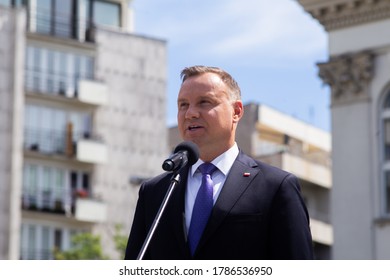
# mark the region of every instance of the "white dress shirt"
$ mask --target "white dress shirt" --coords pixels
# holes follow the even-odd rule
[[[223,186],[227,176],[239,152],[236,142],[231,148],[213,160],[211,163],[215,165],[217,169],[212,175],[212,180],[214,184],[213,191],[213,203],[215,203]],[[202,181],[202,175],[198,168],[201,164],[205,163],[200,159],[189,169],[189,171],[185,196],[185,217],[187,233],[189,228],[191,220],[192,212],[196,197]]]

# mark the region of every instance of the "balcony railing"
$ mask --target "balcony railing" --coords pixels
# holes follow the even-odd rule
[[[21,260],[50,260],[54,259],[54,257],[53,250],[47,249],[31,249],[21,248],[20,257]]]
[[[287,153],[291,155],[295,156],[312,163],[322,165],[329,168],[331,165],[330,155],[325,152],[316,151],[318,152],[312,152],[304,151],[303,147],[296,146],[292,146],[285,144],[279,144],[271,142],[265,141],[258,141],[254,151],[254,155],[258,158],[268,157],[274,155]]]
[[[62,214],[76,219],[80,221],[93,223],[106,221],[107,205],[102,201],[93,197],[85,190],[72,190],[69,188],[59,188],[44,190],[32,189],[24,186],[22,197],[22,209],[32,211],[44,212],[54,214]]]
[[[25,68],[25,87],[27,91],[37,93],[47,94],[60,96],[72,98],[77,98],[79,89],[79,80],[93,80],[93,73],[78,73],[74,74],[66,73],[56,73],[51,71],[39,69],[35,69]]]
[[[100,143],[102,142],[102,138],[99,136],[91,133],[87,131],[83,132],[58,131],[38,129],[24,128],[24,149],[41,153],[46,154],[52,154],[65,155],[69,157],[75,156],[77,147],[76,142],[82,139],[88,139]]]
[[[76,203],[78,199],[86,199],[95,200],[87,190],[83,189],[76,190],[69,188],[63,187],[51,188],[47,189],[37,188],[30,188],[24,185],[22,196],[22,208],[26,210],[55,213],[62,214],[71,215],[75,215],[76,211]]]
[[[74,200],[72,197],[71,191],[64,188],[59,188],[43,190],[34,190],[24,187],[22,197],[22,208],[26,210],[31,210],[38,211],[55,213],[64,214],[71,214],[72,210],[72,205],[74,205]]]
[[[84,18],[80,18],[70,12],[67,13],[58,11],[52,12],[54,11],[48,9],[38,8],[34,11],[31,7],[28,12],[27,28],[29,32],[43,34],[51,36],[73,39],[76,39],[80,41],[94,42],[94,28],[92,23]]]

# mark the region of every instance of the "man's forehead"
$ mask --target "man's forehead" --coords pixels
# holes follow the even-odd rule
[[[182,84],[197,82],[202,83],[223,83],[222,79],[221,78],[218,74],[210,72],[205,72],[207,73],[203,73],[188,77]]]
[[[188,78],[188,80],[185,80],[182,84],[180,88],[179,95],[182,93],[197,91],[198,92],[205,92],[222,91],[226,91],[226,87],[227,87],[219,77],[212,73],[209,73],[215,75],[213,76],[196,76]]]

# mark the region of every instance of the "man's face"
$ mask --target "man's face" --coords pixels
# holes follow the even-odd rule
[[[179,92],[178,99],[178,128],[182,138],[186,141],[192,141],[199,147],[200,153],[200,158],[205,161],[210,161],[230,148],[234,143],[236,126],[243,113],[242,101],[232,101],[228,95],[228,88],[216,74],[212,73],[206,73],[196,76],[190,77],[184,81]]]

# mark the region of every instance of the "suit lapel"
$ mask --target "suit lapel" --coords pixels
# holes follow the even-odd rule
[[[209,221],[206,227],[203,235],[199,243],[198,248],[201,248],[205,242],[215,231],[245,191],[259,171],[257,163],[251,158],[240,152],[231,169],[226,180],[219,196],[215,204]]]

